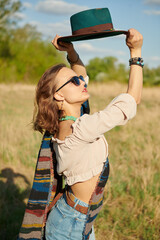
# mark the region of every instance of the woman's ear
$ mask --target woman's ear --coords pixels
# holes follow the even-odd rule
[[[64,99],[64,97],[62,93],[56,92],[54,95],[54,99],[58,101],[63,101]]]

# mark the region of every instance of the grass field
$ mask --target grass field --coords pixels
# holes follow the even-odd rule
[[[105,190],[104,206],[97,219],[95,224],[96,240],[159,240],[160,238],[160,136],[160,129],[159,125],[160,113],[160,88],[145,88],[143,91],[142,101],[138,108],[137,116],[126,125],[121,127],[117,127],[105,134],[109,145],[110,173],[110,177]],[[0,216],[0,240],[12,240],[16,239],[22,220],[26,203],[28,198],[33,178],[37,155],[41,139],[41,134],[32,132],[32,127],[30,123],[32,119],[34,92],[34,86],[22,85],[0,85],[0,207],[1,211]],[[89,89],[91,96],[90,103],[92,112],[102,109],[116,96],[120,93],[126,91],[126,86],[114,83],[107,85],[90,85]]]

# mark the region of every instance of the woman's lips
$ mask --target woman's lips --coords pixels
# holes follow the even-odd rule
[[[86,88],[83,88],[85,89],[81,92],[88,92]]]

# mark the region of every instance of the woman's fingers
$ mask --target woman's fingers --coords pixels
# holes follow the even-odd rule
[[[143,37],[141,33],[140,33],[135,29],[129,29],[128,32],[128,34],[126,38],[126,43],[129,48],[141,48],[143,43]]]
[[[60,38],[60,36],[56,34],[55,38],[52,40],[52,44],[54,45],[57,50],[60,50],[60,47],[58,43],[58,38]]]
[[[67,51],[68,52],[73,50],[73,44],[72,43],[68,43],[60,41],[58,43],[58,39],[62,36],[56,35],[54,39],[51,41],[55,48],[60,51]]]

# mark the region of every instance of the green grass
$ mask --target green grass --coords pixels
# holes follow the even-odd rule
[[[106,186],[104,198],[104,205],[95,223],[96,240],[159,240],[160,232],[160,151],[159,147],[160,139],[159,130],[160,108],[159,88],[146,88],[143,92],[142,102],[138,107],[137,116],[129,122],[125,126],[117,127],[105,134],[109,145],[110,175],[109,180]],[[33,178],[35,165],[41,139],[41,134],[33,132],[30,123],[32,119],[34,92],[34,86],[12,85],[0,85],[0,134],[0,190],[0,205],[1,209],[0,220],[0,240],[12,240],[16,239],[22,220]],[[89,89],[91,96],[90,103],[92,112],[102,109],[118,94],[126,90],[126,86],[117,84],[101,85],[96,85],[90,84]]]

